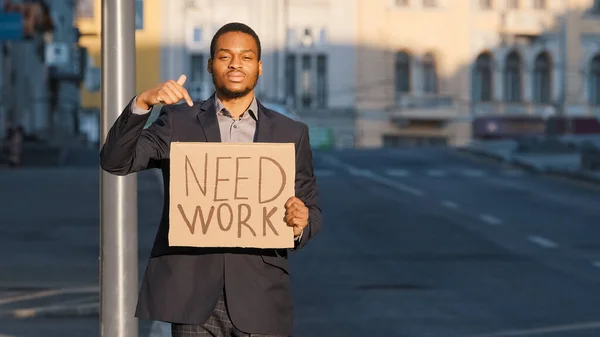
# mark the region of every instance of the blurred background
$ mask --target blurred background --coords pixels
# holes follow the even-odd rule
[[[600,337],[600,0],[130,0],[136,3],[136,93],[186,73],[186,86],[194,100],[203,100],[213,93],[212,79],[206,69],[212,35],[224,24],[235,20],[250,25],[261,38],[264,70],[255,95],[268,106],[308,124],[324,216],[324,231],[303,251],[291,257],[297,336],[534,336]],[[0,0],[0,337],[99,336],[98,312],[99,226],[99,126],[101,95],[101,0]],[[138,173],[139,271],[141,279],[162,211],[162,186],[156,171]],[[168,325],[140,321],[140,336],[169,336]]]

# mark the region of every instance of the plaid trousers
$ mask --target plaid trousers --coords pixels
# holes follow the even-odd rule
[[[172,323],[171,326],[172,337],[287,337],[289,336],[275,335],[253,334],[245,333],[236,328],[231,321],[226,306],[224,290],[223,290],[219,298],[215,308],[212,314],[205,324],[199,325],[178,324]]]

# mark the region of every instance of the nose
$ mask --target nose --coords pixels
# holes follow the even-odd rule
[[[242,65],[241,61],[239,56],[233,56],[229,65],[228,66],[229,69],[240,69]]]

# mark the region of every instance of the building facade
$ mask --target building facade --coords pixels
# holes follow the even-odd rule
[[[207,62],[210,55],[210,43],[213,36],[220,27],[229,22],[241,22],[247,24],[255,30],[261,41],[263,69],[263,74],[257,85],[256,94],[263,102],[285,106],[292,110],[314,130],[324,127],[334,133],[338,146],[354,146],[354,127],[356,63],[355,54],[356,32],[356,1],[340,0],[191,0],[187,1],[163,1],[161,10],[162,20],[170,23],[161,27],[161,80],[175,79],[185,73],[188,78],[186,85],[193,99],[205,99],[213,93],[214,89],[211,76],[207,71]]]
[[[599,75],[598,71],[600,38],[599,0],[587,0],[365,0],[359,2],[357,75],[357,88],[366,88],[357,93],[357,147],[398,146],[404,144],[423,144],[439,143],[461,146],[473,138],[489,138],[548,132],[548,121],[565,117],[595,120],[598,115]]]
[[[325,128],[333,133],[335,146],[364,148],[427,144],[463,145],[474,138],[499,138],[525,134],[538,134],[550,131],[568,132],[566,118],[584,120],[598,116],[600,101],[600,0],[198,0],[175,1],[136,0],[137,23],[136,44],[136,91],[140,92],[160,82],[187,74],[186,86],[194,99],[203,99],[214,93],[212,79],[206,68],[210,52],[210,41],[217,29],[226,23],[236,21],[246,23],[258,33],[262,44],[263,75],[259,81],[256,94],[264,102],[289,107],[313,129]],[[91,111],[99,111],[100,17],[100,0],[81,0],[92,4],[91,14],[78,18],[78,26],[83,34],[79,42],[90,51],[90,70],[81,94],[82,106]]]

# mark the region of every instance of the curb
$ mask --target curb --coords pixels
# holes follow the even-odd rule
[[[558,168],[546,167],[541,167],[526,161],[521,160],[517,158],[508,158],[499,154],[471,147],[465,147],[458,149],[461,152],[469,153],[474,155],[497,160],[501,162],[516,166],[533,173],[552,175],[566,178],[600,185],[600,177],[597,177],[585,171],[570,171]]]
[[[584,171],[572,171],[557,169],[550,168],[545,171],[546,174],[558,176],[579,181],[581,181],[597,185],[600,185],[600,177],[594,176],[594,175]]]
[[[483,149],[474,148],[470,147],[463,147],[456,149],[460,152],[462,152],[480,156],[483,157],[496,160],[503,162],[507,162],[507,158],[499,154],[483,150]]]

